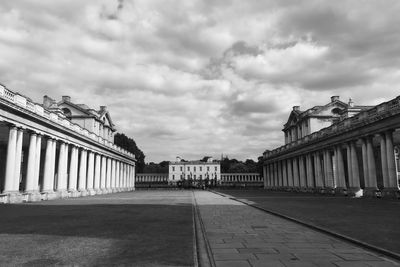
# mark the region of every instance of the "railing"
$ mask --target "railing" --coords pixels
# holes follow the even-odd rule
[[[69,129],[75,132],[85,136],[119,152],[124,154],[133,158],[134,156],[133,154],[117,146],[111,142],[92,132],[91,132],[77,124],[73,123],[62,116],[58,114],[45,109],[40,105],[35,103],[23,96],[8,89],[4,86],[0,84],[0,97],[14,104],[40,116],[52,121]]]
[[[370,109],[361,112],[351,117],[345,119],[339,122],[335,123],[330,126],[313,133],[307,136],[270,151],[265,152],[263,155],[264,159],[269,157],[280,153],[297,146],[313,141],[317,140],[335,133],[340,132],[373,122],[380,118],[384,114],[395,114],[400,113],[400,95],[398,97],[387,102],[382,103]]]

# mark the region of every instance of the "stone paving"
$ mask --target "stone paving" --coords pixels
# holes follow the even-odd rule
[[[195,197],[205,229],[206,235],[217,267],[254,266],[350,266],[400,266],[398,262],[343,241],[308,228],[272,215],[225,197],[206,191],[195,191]]]

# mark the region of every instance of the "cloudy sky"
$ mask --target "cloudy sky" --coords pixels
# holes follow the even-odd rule
[[[145,154],[147,161],[173,160],[178,155],[188,159],[197,159],[207,155],[218,157],[223,153],[239,159],[256,158],[266,149],[271,149],[283,144],[282,127],[292,107],[299,104],[303,109],[329,102],[330,95],[338,95],[347,103],[349,96],[358,104],[376,104],[393,98],[400,94],[400,0],[308,1],[292,0],[258,1],[228,0],[224,1],[176,0],[113,0],[102,1],[44,0],[36,1],[8,0],[0,2],[0,83],[39,102],[45,94],[57,99],[69,94],[75,103],[85,103],[92,107],[106,105],[119,131],[133,137]]]

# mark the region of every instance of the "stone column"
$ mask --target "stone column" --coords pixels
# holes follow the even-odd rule
[[[120,179],[120,162],[118,161],[116,161],[116,186],[117,192],[120,192],[120,186],[121,188]]]
[[[120,185],[121,191],[125,191],[124,178],[124,164],[122,161],[120,164]],[[185,177],[186,179],[186,176]]]
[[[95,159],[96,157],[95,167],[94,184],[94,189],[96,192],[96,194],[101,194],[102,192],[100,187],[101,173],[101,156],[98,154],[96,154]]]
[[[312,157],[311,154],[307,154],[306,157],[306,170],[307,182],[307,186],[310,191],[314,191],[313,190],[315,187],[313,173],[312,161]]]
[[[363,138],[359,140],[361,140],[362,148],[362,157],[363,173],[364,185],[364,189],[367,187],[369,178],[368,173],[368,165],[367,148],[367,143],[365,138]]]
[[[333,174],[332,156],[330,151],[328,148],[325,152],[325,156],[324,158],[326,161],[326,179],[325,184],[327,188],[334,189],[335,187],[334,179]]]
[[[5,176],[4,193],[10,194],[11,193],[18,193],[18,188],[15,188],[15,184],[14,181],[15,177],[16,161],[17,137],[17,127],[15,126],[10,126],[7,153],[6,171]]]
[[[368,195],[374,195],[377,189],[377,181],[376,170],[374,153],[373,144],[373,138],[374,137],[370,136],[366,138],[367,153],[368,171],[368,183],[366,183],[365,188],[367,192],[365,193]]]
[[[294,158],[293,159],[293,180],[294,184],[293,184],[296,189],[298,190],[300,186],[299,179],[300,178],[299,175],[298,162],[298,158],[296,157]]]
[[[293,173],[292,164],[292,159],[287,159],[287,165],[288,181],[288,185],[291,190],[293,189],[294,185]]]
[[[111,183],[111,175],[112,177],[111,173],[112,169],[111,162],[111,158],[107,158],[107,162],[106,179],[106,185],[107,193],[111,193],[112,192]]]
[[[388,170],[387,153],[386,148],[387,150],[386,143],[386,138],[385,133],[381,133],[379,134],[380,140],[380,146],[381,164],[382,173],[383,183],[384,185],[388,184],[389,177],[388,176]]]
[[[347,167],[347,171],[349,186],[349,190],[352,186],[352,179],[353,181],[352,172],[352,166],[351,149],[351,142],[347,143],[345,147],[346,147],[346,151]]]
[[[135,165],[132,165],[132,190],[135,190],[135,182],[136,172]]]
[[[132,178],[131,165],[128,164],[128,187],[131,192],[132,189]],[[159,182],[161,182],[161,178],[159,178]]]
[[[388,168],[388,179],[384,185],[385,188],[390,191],[394,191],[392,190],[398,191],[399,189],[397,181],[396,165],[394,155],[393,135],[393,131],[387,131],[385,132],[386,142],[386,150],[387,156],[386,156]]]
[[[124,191],[127,191],[127,166],[125,162],[123,165],[124,166],[123,169],[123,185]]]
[[[35,132],[31,132],[30,135],[29,149],[28,156],[28,160],[26,177],[25,192],[31,194],[38,194],[38,191],[37,184],[34,179],[35,175],[36,161],[37,151],[36,153],[37,145],[37,135]]]
[[[95,195],[94,186],[94,162],[95,164],[94,154],[92,151],[88,151],[88,160],[87,183],[87,190],[89,195]]]
[[[40,134],[37,134],[36,143],[36,153],[35,168],[34,183],[36,186],[38,191],[40,191],[39,180],[40,169],[41,161],[41,147],[42,141],[41,143],[42,137]]]
[[[68,184],[68,176],[67,172],[68,164],[67,166],[68,157],[67,152],[68,154],[68,145],[65,143],[61,142],[60,147],[58,165],[58,173],[57,192],[61,198],[68,196],[67,190]]]
[[[52,155],[53,159],[52,160],[53,164],[51,166],[51,172],[53,175],[53,183],[52,185],[53,189],[53,193],[56,189],[56,183],[57,181],[55,180],[56,176],[55,173],[56,175],[55,169],[56,171],[56,160],[57,144],[57,140],[55,139],[53,139],[52,151]],[[56,194],[54,193],[53,197],[56,198],[57,198]]]
[[[263,165],[263,181],[264,189],[267,189],[268,185],[267,180],[267,165]]]
[[[282,170],[281,161],[277,161],[278,178],[278,188],[280,188],[280,190],[283,185],[283,177]]]
[[[81,195],[82,196],[86,196],[88,193],[87,189],[86,191],[87,185],[87,150],[83,148],[80,153],[81,154],[80,158],[79,171],[79,183],[78,190],[80,191]]]
[[[315,178],[315,186],[317,189],[322,191],[325,186],[324,185],[324,176],[322,171],[321,160],[319,152],[315,152],[314,155],[314,160]]]
[[[14,184],[13,185],[14,193],[20,194],[19,193],[20,184],[21,178],[21,165],[22,151],[23,133],[23,129],[19,128],[17,128],[16,148],[15,155],[15,162],[14,179],[12,180]],[[10,202],[14,202],[18,200],[15,198],[15,194],[12,194],[12,196],[9,196],[10,200]]]
[[[71,149],[71,153],[69,177],[68,190],[70,192],[70,196],[72,197],[76,197],[79,195],[77,191],[77,187],[78,167],[78,149],[76,146],[72,146]]]
[[[302,191],[306,191],[306,184],[307,184],[306,180],[306,176],[304,164],[304,156],[300,156],[299,159],[299,179],[300,177],[299,182],[300,182],[299,184]]]
[[[282,168],[283,184],[282,184],[284,188],[286,188],[287,190],[288,185],[287,176],[286,161],[287,160],[282,160],[281,163]]]
[[[348,193],[344,191],[347,189],[345,178],[345,173],[343,157],[342,149],[340,145],[337,145],[335,148],[335,153],[337,165],[336,168],[337,172],[336,170],[336,190],[342,193]]]
[[[111,188],[113,193],[117,192],[116,191],[116,164],[114,159],[112,159],[111,164]]]
[[[47,199],[51,199],[55,197],[54,194],[54,171],[55,159],[55,155],[53,155],[55,151],[54,148],[55,144],[55,140],[48,138],[47,140],[46,149],[45,162],[44,171],[43,184],[43,188],[42,192],[47,194]]]
[[[356,146],[356,142],[352,140],[349,144],[350,156],[351,160],[348,164],[349,166],[349,170],[351,170],[351,179],[349,179],[350,187],[351,190],[353,194],[358,197],[363,195],[362,194],[362,190],[360,190],[360,180],[359,169],[357,151]]]
[[[100,183],[100,187],[103,193],[107,193],[106,186],[106,174],[107,160],[105,156],[102,156],[101,167],[101,174]]]

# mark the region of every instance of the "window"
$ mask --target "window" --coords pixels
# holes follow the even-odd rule
[[[189,167],[188,165],[187,170],[190,171],[190,166]]]
[[[194,179],[196,179],[196,175],[194,175]]]
[[[211,170],[210,169],[208,165],[207,167],[207,171]]]
[[[70,119],[72,114],[71,110],[67,108],[62,108],[62,111],[67,118]]]
[[[180,170],[181,171],[183,171],[183,167],[181,165]]]
[[[202,179],[202,175],[200,173],[199,178],[200,179]]]
[[[215,166],[215,171],[217,171],[217,166]]]
[[[196,172],[196,167],[194,167],[194,172]]]
[[[173,165],[172,167],[172,171],[175,171],[175,167]]]
[[[202,171],[202,167],[200,165],[199,170],[200,168],[200,173]]]
[[[173,180],[175,180],[175,175],[172,175]]]

